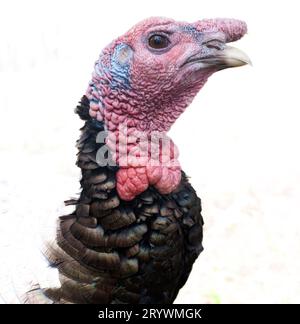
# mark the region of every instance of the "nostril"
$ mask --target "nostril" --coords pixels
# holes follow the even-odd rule
[[[206,47],[212,49],[220,50],[221,49],[220,46],[219,46],[212,44],[207,44]]]
[[[210,40],[202,44],[205,46],[210,49],[222,50],[224,47],[224,43],[222,41],[215,39],[211,40]]]

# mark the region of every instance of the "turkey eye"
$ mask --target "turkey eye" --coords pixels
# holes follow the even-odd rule
[[[154,35],[150,37],[148,42],[150,47],[156,49],[160,49],[165,48],[169,45],[169,41],[167,37],[160,35]]]

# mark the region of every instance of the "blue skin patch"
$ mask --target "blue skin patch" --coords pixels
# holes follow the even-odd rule
[[[132,60],[133,55],[133,51],[131,47],[127,44],[121,43],[116,46],[113,53],[111,58],[111,62],[110,73],[112,77],[111,85],[112,89],[122,87],[125,89],[130,89],[130,64]]]
[[[118,89],[122,88],[127,90],[131,88],[130,85],[130,71],[131,63],[133,55],[133,51],[131,47],[127,44],[121,43],[116,46],[110,60],[110,64],[105,64],[103,61],[102,53],[99,58],[95,64],[95,72],[101,79],[97,83],[99,82],[108,86],[112,89]],[[97,85],[95,84],[93,80],[89,84],[92,93],[97,91],[99,96],[96,97],[92,95],[92,98],[90,98],[90,102],[94,104],[99,105],[99,107],[103,107],[101,100],[98,97],[102,98],[101,92]],[[110,81],[104,74],[112,76],[112,78]]]
[[[201,53],[203,57],[207,56],[214,55],[216,50],[212,48],[209,48],[205,46],[202,46],[203,44],[204,39],[207,38],[206,34],[210,35],[212,33],[206,33],[201,32],[194,27],[189,25],[185,25],[180,28],[183,32],[184,32],[190,35],[200,44],[201,48]],[[219,47],[220,45],[220,50],[223,49],[224,49],[225,45],[220,42]]]
[[[200,32],[194,27],[189,25],[185,25],[180,28],[182,31],[187,33],[193,36],[197,41],[201,42],[203,40],[203,36],[201,32]]]

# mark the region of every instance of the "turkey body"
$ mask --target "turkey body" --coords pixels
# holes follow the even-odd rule
[[[175,191],[167,195],[161,195],[155,188],[151,187],[131,201],[123,201],[117,196],[115,175],[117,167],[100,167],[96,161],[97,150],[104,144],[96,143],[96,135],[105,128],[103,124],[89,117],[89,100],[84,96],[76,110],[85,123],[77,146],[79,150],[77,164],[82,169],[82,177],[81,181],[82,191],[78,200],[70,200],[65,203],[75,205],[75,211],[71,214],[59,218],[55,245],[48,245],[46,255],[51,266],[58,269],[61,288],[34,289],[28,293],[27,302],[32,302],[31,294],[43,293],[43,301],[51,303],[96,303],[100,304],[121,303],[139,303],[143,304],[160,303],[172,303],[189,276],[193,263],[202,250],[202,231],[201,202],[183,172],[181,183]]]

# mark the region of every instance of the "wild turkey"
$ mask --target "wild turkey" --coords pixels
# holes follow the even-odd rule
[[[178,162],[178,152],[174,143],[165,134],[212,74],[219,70],[249,63],[248,56],[225,43],[237,40],[246,33],[246,24],[240,21],[229,19],[202,20],[192,24],[161,18],[151,18],[141,22],[105,48],[96,63],[92,79],[86,92],[76,109],[76,113],[85,121],[80,138],[77,143],[78,151],[77,165],[82,171],[80,199],[67,201],[66,204],[76,206],[72,214],[60,217],[58,223],[56,243],[47,245],[46,255],[51,266],[58,268],[61,287],[43,289],[37,286],[27,293],[26,303],[172,303],[189,276],[194,262],[202,250],[202,228],[201,203]],[[154,157],[151,150],[153,146],[153,134],[159,136]],[[165,139],[170,144],[168,150],[164,150],[162,143]],[[144,136],[146,146],[141,144],[140,133]]]

